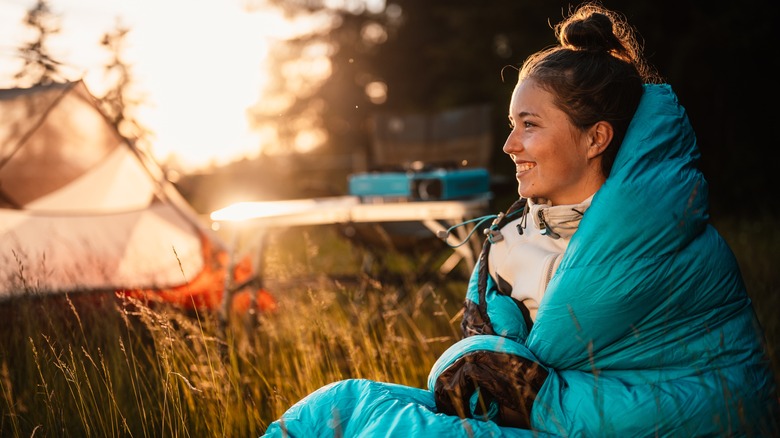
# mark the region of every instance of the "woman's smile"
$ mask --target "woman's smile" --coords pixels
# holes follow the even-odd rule
[[[536,163],[527,161],[515,161],[516,165],[516,171],[517,177],[519,177],[524,173],[536,167]]]

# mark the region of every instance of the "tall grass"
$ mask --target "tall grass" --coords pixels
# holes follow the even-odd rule
[[[322,274],[323,262],[331,269],[343,270],[319,254],[318,245],[324,244],[307,237],[304,242],[292,242],[290,251],[267,254],[268,287],[279,301],[275,314],[233,315],[225,328],[214,313],[190,313],[159,305],[152,307],[136,300],[111,294],[73,293],[63,296],[43,296],[34,290],[25,291],[25,296],[0,306],[0,437],[56,436],[60,437],[163,436],[259,436],[272,421],[303,396],[332,381],[356,376],[423,387],[434,360],[456,338],[460,302],[450,298],[460,296],[465,285],[456,281],[436,284],[408,279],[401,283],[388,284],[356,272],[349,278],[341,271],[338,281]],[[308,248],[304,258],[296,253],[296,246]],[[288,247],[286,241],[273,247]]]
[[[73,294],[47,298],[32,290],[24,291],[25,297],[0,305],[0,436],[112,437],[117,436],[156,437],[257,436],[297,400],[328,383],[353,376],[425,388],[429,370],[439,355],[459,337],[459,313],[466,285],[463,271],[437,282],[421,275],[420,261],[395,254],[380,268],[358,270],[363,251],[339,239],[333,231],[301,232],[279,235],[266,253],[266,285],[279,302],[275,314],[233,315],[224,328],[214,313],[189,313],[158,305],[154,307],[112,294]],[[775,256],[779,237],[770,220],[748,222],[724,219],[715,224],[736,252],[767,338],[770,353],[776,365],[780,330],[777,319],[778,275]]]

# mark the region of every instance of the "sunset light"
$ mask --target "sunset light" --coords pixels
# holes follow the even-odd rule
[[[269,44],[323,25],[323,19],[314,15],[306,19],[292,20],[273,8],[255,6],[250,12],[241,1],[212,2],[173,0],[162,2],[143,0],[128,2],[117,0],[81,0],[74,2],[51,0],[49,4],[51,11],[60,18],[60,32],[48,38],[56,60],[63,62],[63,80],[83,79],[94,95],[102,96],[106,89],[103,67],[109,59],[109,52],[99,44],[103,35],[114,30],[118,23],[130,30],[122,56],[129,65],[135,82],[134,88],[143,101],[135,117],[153,133],[150,139],[152,153],[159,161],[176,164],[182,171],[194,170],[213,164],[223,164],[240,158],[257,156],[275,137],[266,130],[251,131],[248,122],[248,110],[262,100],[269,64]],[[32,36],[23,23],[25,12],[35,5],[35,0],[0,1],[0,88],[16,87],[12,77],[22,67],[15,50]],[[301,150],[308,150],[321,143],[321,133],[314,131],[301,134],[296,142]],[[314,59],[301,68],[314,69],[324,76],[329,73],[327,61]],[[282,109],[286,102],[276,101]]]

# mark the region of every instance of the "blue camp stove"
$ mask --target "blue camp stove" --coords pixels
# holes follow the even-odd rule
[[[353,174],[348,177],[349,195],[357,196],[366,201],[427,201],[465,199],[490,194],[490,180],[488,171],[483,168],[469,168],[467,169],[438,169],[419,171],[410,170],[406,171],[370,172]]]

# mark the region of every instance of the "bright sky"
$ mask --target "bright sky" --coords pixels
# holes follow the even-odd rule
[[[103,95],[103,67],[111,55],[99,44],[103,35],[114,30],[117,19],[130,31],[127,37],[123,57],[132,67],[137,89],[146,94],[148,103],[138,117],[141,123],[153,131],[152,152],[159,161],[166,161],[170,154],[176,154],[187,171],[212,163],[225,163],[244,156],[259,154],[261,138],[249,132],[245,110],[259,101],[264,82],[264,72],[269,41],[292,35],[297,27],[313,25],[308,23],[289,24],[274,10],[246,12],[240,0],[50,0],[49,7],[60,19],[60,32],[49,39],[54,58],[72,66],[65,71],[69,79],[83,78],[93,94]],[[13,87],[12,80],[20,65],[14,50],[33,36],[23,24],[25,13],[36,4],[35,0],[0,0],[0,88]]]

